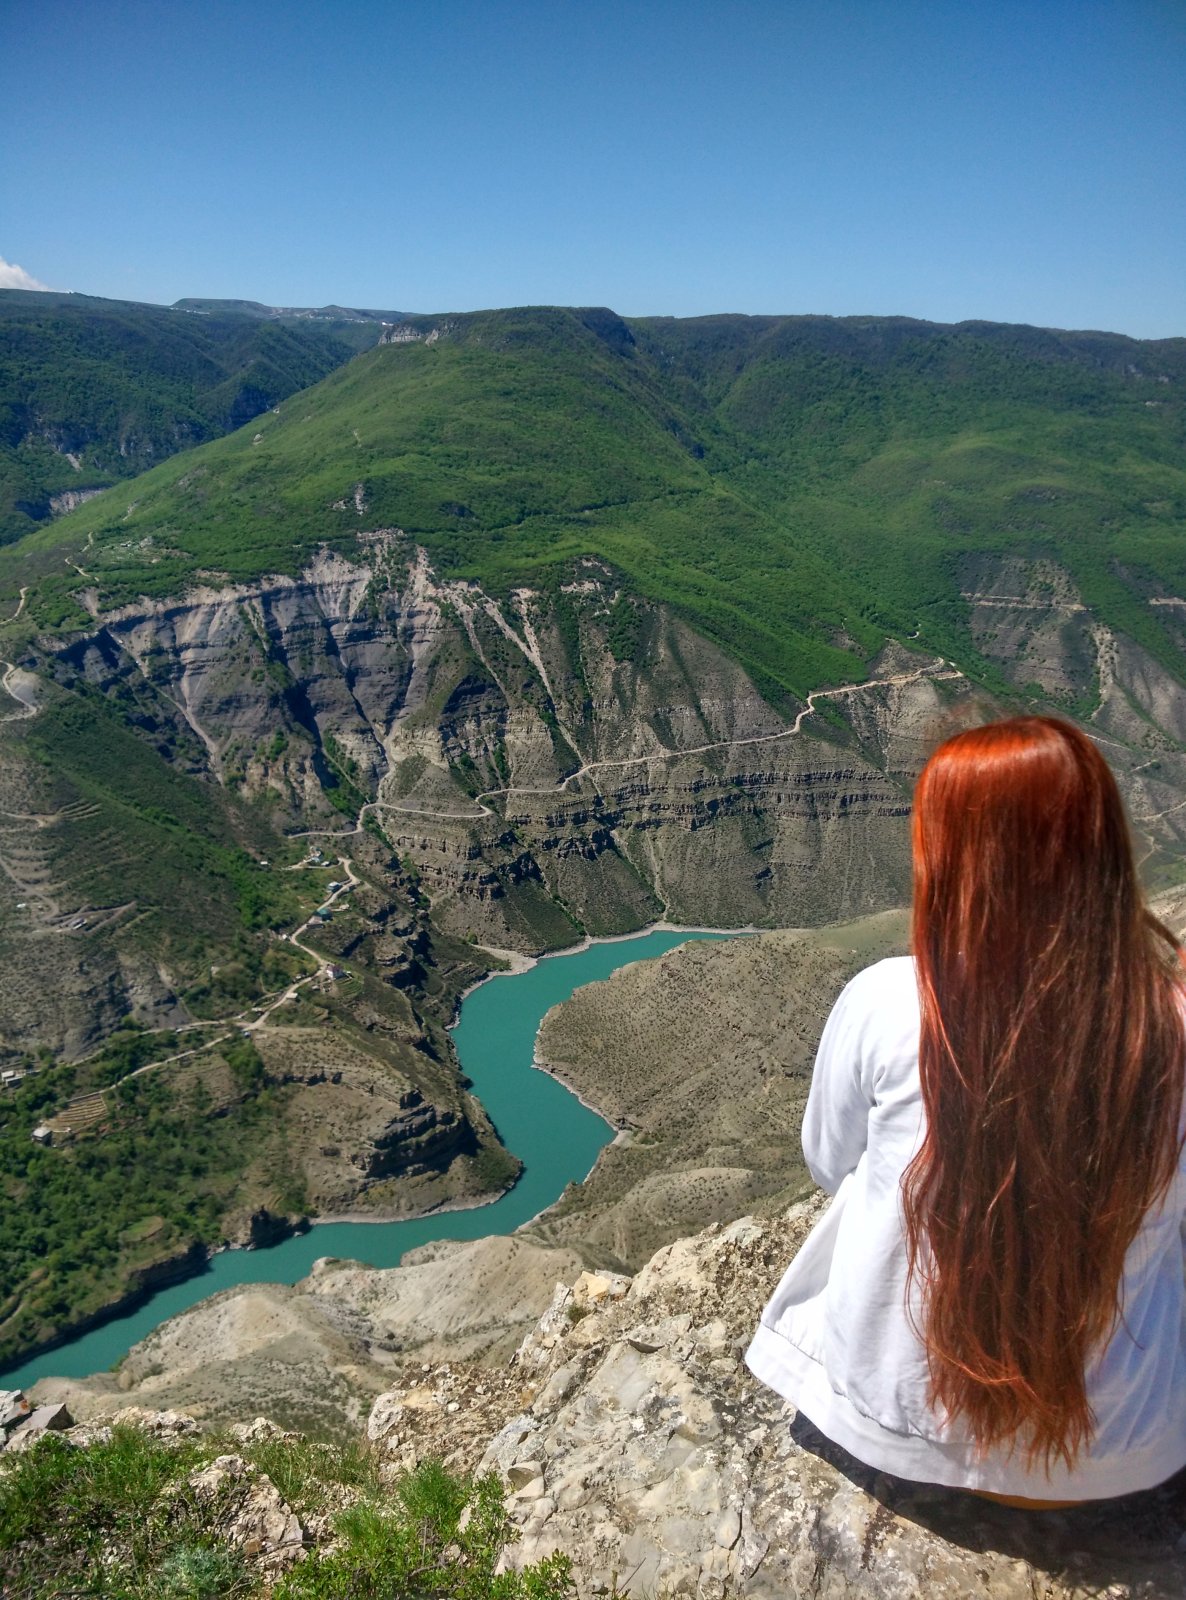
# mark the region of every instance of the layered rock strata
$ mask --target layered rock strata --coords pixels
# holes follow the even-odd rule
[[[772,706],[736,663],[665,609],[625,595],[607,568],[590,560],[561,588],[493,596],[472,584],[442,581],[397,529],[361,534],[356,560],[324,552],[298,577],[192,589],[183,596],[95,613],[92,627],[31,655],[25,665],[102,695],[169,764],[256,806],[282,832],[318,831],[334,850],[354,849],[360,823],[382,829],[444,931],[501,949],[539,950],[640,926],[661,915],[689,924],[816,926],[902,902],[907,889],[907,818],[912,780],[939,735],[993,707],[952,664],[890,640],[861,685],[840,685]],[[1165,880],[1186,839],[1186,698],[1176,678],[1140,644],[1100,624],[1065,572],[1047,561],[981,556],[964,561],[971,640],[1021,704],[1067,709],[1093,729],[1121,777],[1148,868]],[[0,787],[0,897],[24,935],[12,958],[34,938],[55,981],[48,993],[16,983],[12,1041],[54,1036],[57,1016],[88,1013],[101,1031],[129,1006],[155,1021],[180,1020],[177,973],[151,961],[126,933],[146,907],[83,905],[70,886],[114,819],[38,798],[36,772],[22,768],[19,743],[34,717],[0,727],[14,757]],[[1177,617],[1175,596],[1149,595],[1160,616]]]

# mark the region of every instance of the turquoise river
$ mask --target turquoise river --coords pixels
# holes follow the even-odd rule
[[[659,955],[690,938],[724,938],[727,934],[654,930],[631,938],[597,941],[578,951],[544,958],[523,973],[497,976],[473,989],[463,1001],[453,1036],[460,1062],[505,1143],[525,1164],[517,1185],[492,1204],[391,1223],[328,1223],[263,1250],[228,1250],[215,1254],[202,1272],[155,1293],[145,1303],[0,1376],[5,1388],[26,1387],[45,1375],[73,1377],[108,1369],[157,1325],[217,1291],[248,1282],[298,1282],[321,1256],[357,1259],[379,1268],[397,1265],[406,1250],[436,1239],[464,1240],[512,1232],[555,1201],[569,1182],[584,1180],[614,1130],[552,1077],[532,1068],[535,1038],[544,1014],[580,986],[604,978],[625,964]]]

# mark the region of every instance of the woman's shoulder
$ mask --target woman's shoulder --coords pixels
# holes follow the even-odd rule
[[[906,955],[883,959],[861,970],[849,982],[836,1003],[836,1011],[844,1017],[846,1024],[862,1033],[908,1039],[916,1037],[919,1024],[919,1002],[913,958]]]
[[[909,954],[882,959],[859,971],[845,987],[842,997],[854,1004],[882,1004],[895,1001],[917,1007],[917,986],[913,959]]]
[[[914,963],[909,955],[880,960],[856,973],[835,1002],[821,1041],[821,1058],[860,1063],[861,1072],[870,1074],[871,1092],[884,1090],[887,1072],[891,1077],[916,1075],[920,1018]]]

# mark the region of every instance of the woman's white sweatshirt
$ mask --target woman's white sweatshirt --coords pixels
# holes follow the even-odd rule
[[[1087,1393],[1095,1418],[1094,1440],[1069,1473],[1062,1463],[1028,1472],[1023,1450],[984,1456],[929,1406],[926,1355],[908,1314],[906,1248],[900,1189],[902,1174],[920,1145],[923,1123],[918,1061],[919,1003],[912,959],[903,957],[880,961],[856,976],[837,1000],[821,1039],[803,1127],[803,1150],[815,1182],[835,1197],[779,1283],[746,1355],[749,1367],[828,1436],[866,1464],[905,1478],[1041,1499],[1096,1499],[1154,1487],[1186,1464],[1186,1160],[1160,1204],[1148,1214],[1127,1254],[1122,1285],[1122,1319],[1087,1371]],[[910,1287],[914,1317],[922,1315],[918,1290]]]

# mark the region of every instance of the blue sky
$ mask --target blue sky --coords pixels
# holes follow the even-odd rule
[[[1180,0],[781,0],[427,3],[117,0],[0,0],[0,255],[50,286],[166,303],[185,294],[427,311],[529,303],[606,304],[625,314],[693,315],[717,311],[906,314],[947,321],[972,317],[1186,336],[1186,5]]]

